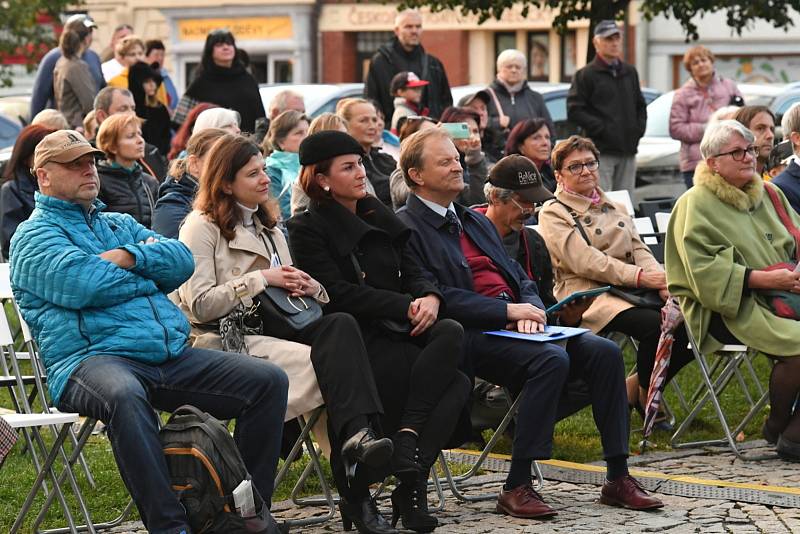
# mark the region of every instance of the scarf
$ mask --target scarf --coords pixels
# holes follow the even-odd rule
[[[586,196],[572,190],[562,183],[563,190],[571,194],[584,198],[588,199],[592,205],[598,205],[601,201],[601,196],[598,189],[596,188],[593,190],[591,196]]]
[[[509,84],[504,81],[498,76],[497,81],[504,87],[505,87],[509,94],[515,94],[522,91],[527,82],[525,79],[513,85]]]

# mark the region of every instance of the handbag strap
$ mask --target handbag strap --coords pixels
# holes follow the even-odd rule
[[[350,259],[355,271],[356,276],[359,285],[365,285],[363,278],[364,278],[362,270],[360,264],[357,259],[354,252],[350,252]]]
[[[800,264],[800,230],[795,226],[786,210],[777,193],[772,187],[772,186],[765,183],[764,186],[768,194],[778,216],[782,223],[793,237],[795,241],[795,260]]]
[[[490,94],[497,109],[499,117],[503,117],[506,116],[497,96],[494,90],[491,86],[486,87],[486,91]]]
[[[573,219],[575,226],[583,238],[589,246],[593,246],[581,223],[580,224],[579,215],[572,208],[558,199],[554,201],[565,207],[565,208]]]

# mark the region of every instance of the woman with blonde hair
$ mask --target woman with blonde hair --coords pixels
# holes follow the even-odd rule
[[[106,154],[106,158],[97,163],[97,169],[100,180],[99,199],[106,204],[107,211],[131,214],[140,224],[150,228],[159,184],[157,179],[144,171],[138,160],[144,157],[145,142],[142,136],[140,119],[134,114],[122,113],[112,115],[103,121],[98,130],[96,139],[97,147]]]
[[[186,147],[186,155],[173,161],[167,176],[158,188],[158,199],[155,206],[152,229],[161,235],[172,238],[177,238],[180,226],[186,217],[192,210],[192,205],[198,189],[201,172],[205,163],[206,155],[217,140],[228,133],[224,130],[216,128],[209,128],[192,135]]]
[[[366,171],[368,180],[375,190],[375,196],[381,200],[385,205],[391,207],[390,176],[397,166],[395,159],[374,146],[381,139],[382,131],[374,103],[362,98],[348,98],[337,102],[336,113],[346,122],[348,133],[364,148],[363,164]]]

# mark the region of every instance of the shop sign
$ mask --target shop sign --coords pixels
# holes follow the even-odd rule
[[[291,39],[293,35],[291,17],[286,17],[261,17],[225,18],[182,19],[177,21],[178,37],[180,41],[204,41],[209,32],[218,29],[228,29],[237,40],[268,40]]]

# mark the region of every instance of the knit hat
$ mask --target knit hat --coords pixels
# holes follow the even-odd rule
[[[34,155],[33,169],[37,169],[42,167],[47,163],[51,161],[63,164],[72,162],[85,155],[90,153],[100,157],[104,156],[103,152],[93,147],[81,134],[76,131],[70,130],[60,130],[46,135],[35,148]]]
[[[364,155],[364,151],[360,144],[352,137],[346,133],[336,130],[327,130],[316,133],[305,138],[301,143],[299,149],[299,157],[301,165],[310,165],[331,159],[338,156],[350,154]]]
[[[555,197],[544,187],[541,175],[535,164],[525,156],[514,154],[505,157],[498,161],[489,173],[488,182],[497,187],[512,190],[528,201],[540,203]]]
[[[429,84],[430,82],[420,79],[414,72],[406,71],[401,71],[393,77],[390,83],[390,91],[393,96],[396,91],[407,88],[412,88],[423,87]]]

